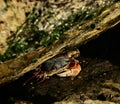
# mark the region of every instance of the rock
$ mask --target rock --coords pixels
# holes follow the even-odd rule
[[[84,103],[85,104],[119,104],[117,103],[106,101],[95,100],[87,99],[89,100],[85,100]]]

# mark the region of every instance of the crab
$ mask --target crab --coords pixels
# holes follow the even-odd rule
[[[32,74],[34,74],[31,78],[31,79],[33,78],[37,78],[38,80],[42,80],[42,81],[49,77],[54,76],[52,75],[56,75],[60,77],[73,77],[77,76],[80,72],[81,71],[81,67],[78,60],[74,59],[79,56],[80,52],[78,50],[76,51],[68,52],[67,55],[65,55],[54,57],[46,61],[42,64],[38,66],[38,67],[34,69],[34,73]]]

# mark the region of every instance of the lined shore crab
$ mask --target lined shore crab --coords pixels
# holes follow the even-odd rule
[[[34,73],[33,73],[34,75],[28,80],[35,78],[36,78],[41,81],[42,79],[42,81],[47,78],[51,76],[56,75],[60,77],[73,77],[77,76],[80,72],[81,70],[81,66],[79,65],[79,61],[75,59],[75,58],[79,56],[80,52],[78,50],[76,51],[68,52],[67,55],[65,55],[54,57],[46,61],[40,65],[36,68],[34,69]]]

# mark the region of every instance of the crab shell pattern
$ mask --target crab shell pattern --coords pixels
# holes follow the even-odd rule
[[[46,76],[51,76],[55,74],[59,76],[60,77],[71,77],[69,76],[73,77],[77,76],[80,72],[81,70],[81,66],[79,65],[79,61],[73,58],[66,57],[64,56],[60,56],[62,57],[53,58],[48,60],[42,64],[41,70],[44,70],[46,72]]]

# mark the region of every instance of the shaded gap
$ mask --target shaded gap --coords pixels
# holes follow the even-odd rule
[[[120,65],[120,45],[119,47],[120,41],[120,24],[119,24],[114,27],[108,30],[103,33],[97,38],[91,41],[84,45],[80,46],[80,49],[79,47],[81,54],[81,56],[85,57],[94,58],[98,58],[105,59],[109,60],[114,64]]]

